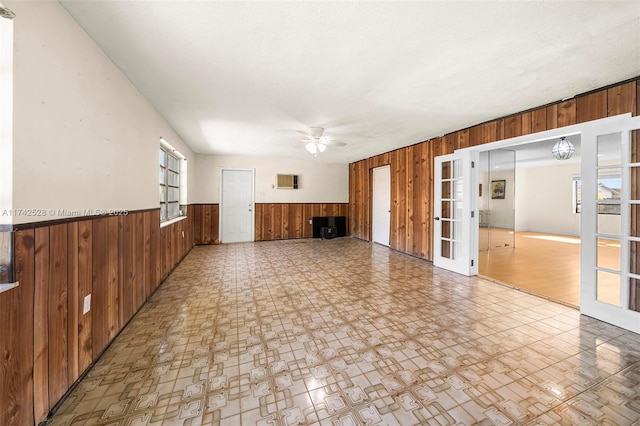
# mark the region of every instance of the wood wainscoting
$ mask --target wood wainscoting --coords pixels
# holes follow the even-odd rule
[[[194,242],[196,245],[207,244],[215,244],[219,243],[219,204],[193,204],[189,206],[188,215],[193,217],[193,232]]]
[[[160,228],[160,210],[154,209],[121,216],[110,216],[16,226],[14,231],[15,261],[15,279],[20,283],[18,287],[0,294],[0,322],[4,330],[0,334],[0,351],[3,361],[0,365],[0,425],[27,425],[41,422],[75,382],[131,319],[157,287],[193,246],[192,216]],[[83,315],[84,298],[91,294],[91,309]]]
[[[256,203],[255,208],[255,241],[264,241],[284,239],[312,238],[312,227],[309,220],[316,216],[348,216],[348,203]],[[206,244],[219,244],[219,204],[194,204],[189,206],[188,215],[193,218],[193,235],[195,245]]]
[[[286,239],[309,238],[313,237],[313,230],[310,221],[314,216],[346,216],[348,221],[348,203],[260,203],[255,205],[255,241],[264,241]]]

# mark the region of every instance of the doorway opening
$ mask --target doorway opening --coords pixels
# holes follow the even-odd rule
[[[479,275],[568,305],[580,307],[581,193],[581,135],[577,134],[566,138],[575,148],[575,152],[569,159],[558,160],[551,154],[558,137],[532,143],[482,152],[479,158],[480,173],[479,206]],[[621,177],[615,170],[603,171],[598,178],[598,200],[610,200],[612,204],[603,204],[597,215],[601,233],[608,235],[619,235],[621,226],[619,201],[622,192]],[[614,239],[601,238],[598,242],[598,253],[603,264],[614,266],[620,260],[620,243]],[[603,144],[598,160],[603,164],[618,164],[620,156],[620,143]],[[602,300],[613,302],[619,297],[614,285],[602,287],[612,289],[601,295]]]
[[[391,184],[390,165],[373,168],[373,187],[372,226],[372,236],[373,242],[387,246],[391,245],[390,244],[391,202]]]

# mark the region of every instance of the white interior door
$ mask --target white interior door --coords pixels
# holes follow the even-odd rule
[[[245,242],[254,240],[254,169],[222,169],[220,179],[221,183],[220,200],[220,234],[222,243]]]
[[[373,241],[389,247],[390,239],[391,201],[391,189],[390,166],[386,166],[378,167],[373,169],[373,190],[372,227]]]
[[[624,123],[608,123],[586,130],[582,136],[582,181],[581,190],[582,202],[581,225],[582,231],[580,308],[582,313],[640,334],[640,308],[637,295],[640,285],[640,170],[640,141],[633,139],[631,131],[640,128],[640,117],[632,117]],[[619,255],[617,259],[605,254],[616,248]],[[612,227],[612,220],[618,225]]]
[[[472,158],[475,154],[468,151],[461,151],[455,153],[435,158],[434,182],[434,265],[438,267],[469,276],[477,274],[477,247],[474,254],[472,247],[472,223],[477,229],[477,216],[473,202],[472,193],[473,187],[471,182],[475,179]]]

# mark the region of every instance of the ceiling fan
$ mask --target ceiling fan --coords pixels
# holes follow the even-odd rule
[[[301,141],[306,143],[305,147],[307,151],[315,156],[319,153],[324,152],[327,146],[346,146],[346,143],[333,140],[324,134],[324,128],[318,127],[311,127],[306,132],[298,130],[295,131],[307,137]]]

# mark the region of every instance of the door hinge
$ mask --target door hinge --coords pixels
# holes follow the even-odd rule
[[[475,163],[473,160],[471,163],[471,168],[475,168]]]
[[[472,268],[474,265],[474,261],[472,258],[471,263]]]
[[[471,218],[474,218],[475,216],[475,211],[471,211]]]

